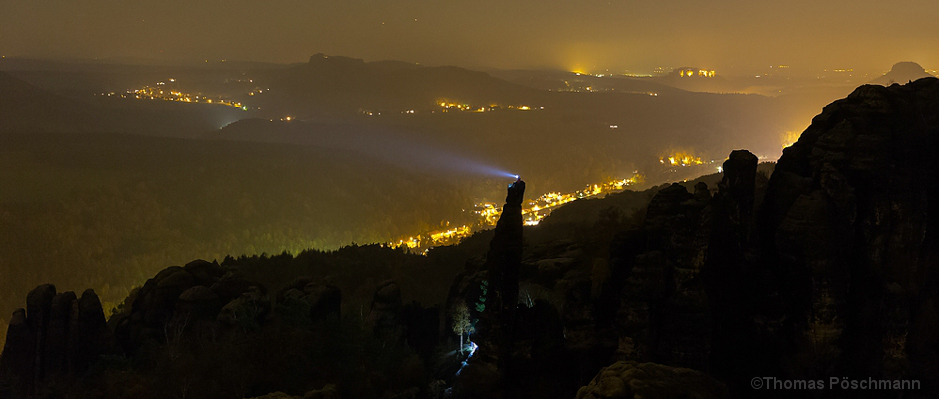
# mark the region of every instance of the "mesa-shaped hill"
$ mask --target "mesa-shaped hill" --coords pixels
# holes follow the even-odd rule
[[[903,84],[927,77],[933,77],[933,75],[927,73],[923,67],[917,63],[907,61],[909,62],[899,62],[893,65],[890,71],[878,78],[873,80],[871,83],[883,85],[890,85],[896,83]]]

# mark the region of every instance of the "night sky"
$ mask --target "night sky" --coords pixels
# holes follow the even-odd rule
[[[306,61],[309,55],[320,52],[372,60],[393,59],[432,65],[456,65],[480,68],[557,68],[595,72],[647,71],[655,66],[699,66],[740,73],[780,64],[809,68],[851,68],[881,71],[898,61],[917,61],[928,69],[939,67],[939,2],[932,0],[767,1],[741,0],[681,1],[392,1],[385,2],[356,0],[330,1],[50,1],[0,0],[0,54],[9,57],[67,58],[136,58],[175,62],[201,60],[246,60],[284,63]]]

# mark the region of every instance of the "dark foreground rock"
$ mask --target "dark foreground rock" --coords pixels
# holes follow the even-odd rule
[[[8,329],[7,338],[0,361],[0,387],[4,391],[3,395],[13,397],[48,397],[52,388],[72,384],[86,372],[100,355],[114,352],[113,339],[106,323],[100,301],[94,290],[88,289],[78,299],[74,292],[56,293],[55,286],[47,284],[39,286],[30,292],[27,298],[27,308],[15,311]]]
[[[845,99],[833,103],[814,119],[795,145],[785,150],[773,174],[759,217],[760,248],[764,270],[776,283],[765,288],[778,308],[764,315],[764,321],[780,321],[779,334],[788,335],[780,352],[780,362],[792,376],[853,376],[886,379],[920,378],[928,393],[939,394],[939,309],[939,178],[935,159],[939,152],[939,79],[926,78],[901,86],[862,86]]]
[[[727,396],[728,392],[724,384],[701,372],[685,368],[679,368],[650,363],[624,362],[618,362],[601,370],[595,378],[587,385],[582,387],[577,394],[577,398],[722,398]]]

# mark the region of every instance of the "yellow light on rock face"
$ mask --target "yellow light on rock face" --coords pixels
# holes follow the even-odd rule
[[[782,136],[783,149],[789,147],[797,142],[801,135],[801,133],[796,131],[786,131]]]

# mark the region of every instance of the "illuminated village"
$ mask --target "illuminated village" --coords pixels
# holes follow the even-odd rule
[[[686,77],[688,78],[698,76],[696,77],[701,77],[712,78],[716,76],[715,70],[710,70],[691,68],[679,68],[678,71],[680,77]]]
[[[480,106],[471,105],[463,102],[441,99],[436,102],[441,112],[459,111],[480,112],[494,111],[504,109],[513,109],[523,111],[528,111],[534,109],[544,109],[544,107],[533,108],[533,107],[526,105],[510,105],[504,106],[497,104],[491,104]],[[409,113],[413,114],[414,110],[409,110]]]
[[[702,165],[706,163],[705,161],[691,153],[679,151],[660,158],[660,163],[672,166],[683,166]]]
[[[406,247],[424,253],[429,249],[438,246],[454,244],[478,231],[494,227],[502,214],[499,204],[488,202],[476,204],[473,211],[478,220],[474,223],[444,230],[434,231],[412,236],[383,244],[390,247]],[[569,193],[551,192],[543,194],[535,199],[530,199],[525,202],[522,211],[523,223],[527,226],[533,226],[537,225],[556,208],[576,200],[596,197],[602,195],[613,193],[644,182],[644,177],[637,173],[631,177],[598,184],[592,184],[579,191]]]
[[[141,88],[131,90],[127,90],[125,94],[120,94],[120,98],[159,100],[189,103],[198,103],[215,104],[247,110],[248,107],[239,102],[227,99],[217,96],[213,97],[200,93],[187,93],[183,92],[179,89],[175,89],[168,86],[178,87],[177,82],[175,78],[170,78],[166,81],[157,82],[155,86],[145,86]],[[112,92],[110,93],[101,93],[102,96],[118,96]],[[255,91],[253,91],[248,95],[254,95]],[[262,93],[261,89],[255,92]]]

